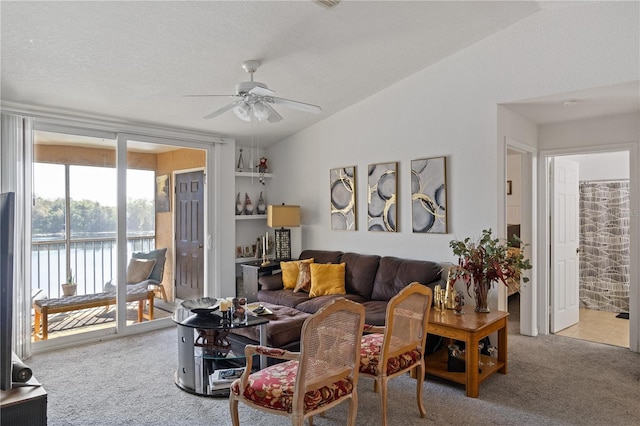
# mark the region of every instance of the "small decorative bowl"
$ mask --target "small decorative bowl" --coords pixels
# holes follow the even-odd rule
[[[216,298],[206,297],[201,298],[192,300],[187,300],[182,302],[181,305],[183,308],[188,309],[192,312],[198,315],[206,315],[219,309],[218,301]]]

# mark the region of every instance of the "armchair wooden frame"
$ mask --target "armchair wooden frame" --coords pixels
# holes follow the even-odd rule
[[[308,419],[309,425],[313,425],[313,416],[319,414],[345,401],[349,401],[348,425],[355,425],[357,410],[357,392],[358,370],[360,359],[360,345],[364,324],[365,311],[362,305],[340,297],[324,307],[305,321],[301,334],[301,352],[295,352],[255,345],[247,345],[244,350],[247,363],[244,374],[232,384],[229,400],[232,425],[239,426],[238,403],[240,401],[254,408],[274,414],[289,416],[294,426],[303,425],[304,419]],[[295,383],[278,383],[277,389],[282,395],[270,394],[268,387],[261,387],[259,382],[270,376],[270,372],[281,372],[284,367],[295,373]],[[285,362],[268,367],[252,374],[252,356],[256,354],[285,360]],[[331,389],[331,397],[327,400],[318,399],[318,395],[327,395],[319,389],[325,390]],[[276,373],[271,378],[284,376]],[[260,396],[251,390],[258,389]],[[268,403],[264,398],[271,398]]]
[[[374,378],[374,390],[380,394],[380,401],[382,420],[382,425],[387,426],[387,384],[388,380],[408,372],[414,372],[417,379],[416,396],[420,417],[424,417],[426,413],[422,397],[422,390],[425,373],[425,360],[424,360],[428,321],[432,302],[432,290],[426,286],[419,283],[413,282],[402,290],[388,302],[386,314],[385,326],[365,326],[364,332],[370,334],[363,336],[361,350],[361,359],[360,374],[366,376]]]

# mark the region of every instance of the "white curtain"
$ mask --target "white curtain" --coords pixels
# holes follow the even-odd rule
[[[32,120],[21,116],[7,114],[3,113],[1,117],[0,170],[0,192],[15,192],[16,205],[15,222],[14,282],[13,337],[13,350],[21,358],[26,358],[30,355],[31,317],[31,278],[30,274],[31,230],[31,222],[25,218],[31,218],[31,169],[33,152],[32,145],[33,135]]]

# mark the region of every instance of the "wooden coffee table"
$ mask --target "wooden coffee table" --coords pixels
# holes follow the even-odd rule
[[[426,373],[441,378],[465,385],[467,396],[476,398],[479,394],[479,384],[497,371],[503,374],[507,374],[507,327],[509,312],[493,311],[489,313],[477,313],[473,310],[467,309],[464,314],[455,314],[453,310],[445,310],[444,313],[432,306],[430,313],[428,328],[428,333],[445,337],[445,342],[439,350],[426,357]],[[465,372],[451,372],[447,370],[448,352],[448,345],[450,340],[456,340],[465,342]],[[490,357],[484,355],[480,357],[485,365],[479,366],[479,354],[477,349],[480,340],[494,332],[498,332],[498,359],[493,358],[494,365],[488,365]]]

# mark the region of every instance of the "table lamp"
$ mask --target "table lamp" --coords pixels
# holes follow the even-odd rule
[[[294,205],[268,205],[267,210],[267,225],[272,228],[275,228],[275,260],[291,260],[291,230],[284,228],[296,227],[300,227],[300,206]]]

